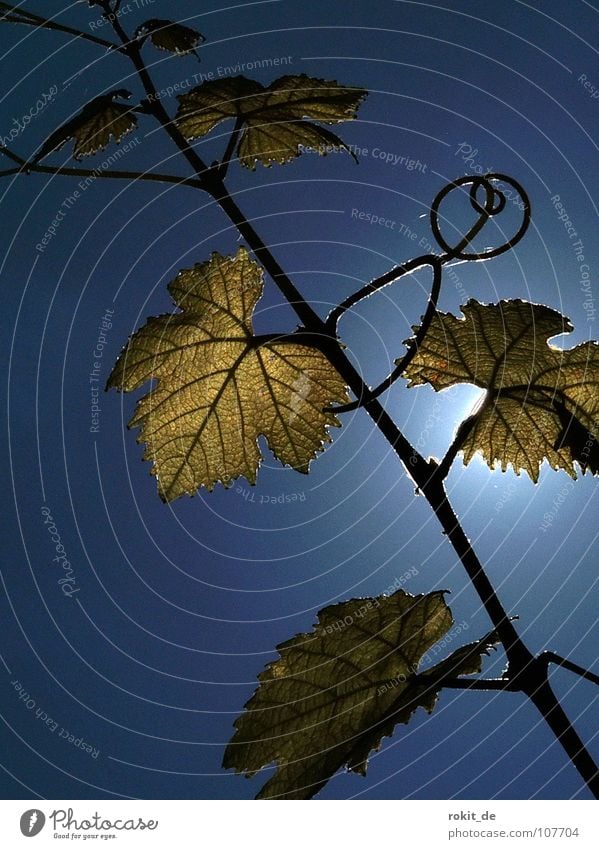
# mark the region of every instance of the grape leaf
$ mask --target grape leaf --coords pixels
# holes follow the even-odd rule
[[[363,89],[340,86],[337,82],[302,76],[283,76],[266,87],[256,81],[240,76],[205,82],[188,93],[179,96],[180,105],[176,118],[177,125],[187,139],[201,138],[224,120],[235,118],[241,122],[242,130],[235,155],[245,167],[255,170],[257,160],[267,167],[274,162],[283,164],[300,155],[300,147],[317,149],[320,154],[332,149],[348,149],[341,139],[325,128],[304,119],[310,119],[327,124],[335,124],[355,118],[359,106],[367,93]]]
[[[251,260],[245,248],[240,248],[235,258],[213,254],[209,261],[180,272],[168,288],[181,312],[152,318],[129,339],[106,384],[130,392],[152,378],[159,382],[138,404],[130,425],[142,427],[138,441],[147,443],[146,459],[153,459],[161,497],[168,502],[185,493],[193,494],[201,485],[211,489],[219,480],[226,486],[242,474],[253,485],[261,458],[257,437],[263,433],[278,460],[306,473],[312,459],[330,437],[326,426],[340,426],[335,416],[322,408],[348,398],[345,383],[319,350],[294,341],[293,336],[253,336],[251,317],[263,288],[261,268]]]
[[[568,350],[561,350],[547,343],[548,339],[573,329],[568,319],[548,307],[519,300],[511,300],[487,305],[471,300],[461,308],[465,318],[461,319],[447,313],[437,312],[416,355],[404,373],[412,386],[429,382],[437,391],[459,383],[470,383],[488,390],[471,417],[464,422],[458,432],[466,465],[479,450],[492,469],[497,461],[504,472],[510,463],[518,475],[523,469],[536,483],[544,458],[554,469],[562,469],[576,479],[575,461],[583,471],[599,474],[599,461],[596,436],[599,432],[599,345],[595,342],[586,342]]]
[[[70,140],[74,140],[73,157],[78,160],[85,156],[91,155],[105,148],[109,143],[112,135],[115,142],[119,143],[122,137],[136,127],[138,121],[128,105],[115,102],[115,98],[129,98],[132,94],[122,88],[97,97],[85,105],[80,113],[53,132],[32,159],[32,163],[36,164],[48,155],[60,149]]]
[[[327,607],[318,613],[318,621],[312,632],[299,634],[277,647],[281,658],[267,665],[259,676],[260,684],[235,723],[236,731],[225,752],[223,766],[251,776],[274,761],[279,768],[258,794],[258,798],[303,799],[313,797],[341,766],[365,775],[369,751],[379,749],[383,737],[391,734],[397,723],[407,723],[418,706],[431,712],[446,678],[481,671],[482,656],[497,640],[494,634],[457,650],[450,657],[422,673],[416,672],[427,651],[450,630],[453,620],[441,592],[413,596],[399,589],[393,595],[356,599]]]
[[[155,47],[181,56],[194,53],[198,59],[195,49],[206,40],[200,32],[179,23],[161,19],[150,19],[136,29],[136,36],[148,34],[152,43]]]

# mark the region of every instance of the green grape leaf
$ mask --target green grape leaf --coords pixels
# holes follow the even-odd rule
[[[97,97],[84,106],[80,113],[52,133],[32,159],[34,165],[50,154],[60,149],[69,141],[74,141],[73,157],[78,160],[83,157],[91,155],[107,147],[112,137],[117,144],[121,138],[136,127],[138,121],[129,106],[114,101],[118,98],[129,98],[132,94],[122,88]]]
[[[136,29],[136,36],[147,34],[155,47],[181,56],[193,53],[198,46],[205,41],[205,37],[198,31],[182,24],[162,19],[150,19]]]
[[[224,120],[235,118],[241,122],[242,129],[235,154],[245,167],[255,170],[257,161],[268,167],[273,163],[285,164],[300,154],[302,148],[312,148],[323,154],[332,149],[348,149],[341,139],[327,129],[311,122],[316,120],[322,124],[335,124],[355,118],[359,107],[367,92],[358,88],[341,86],[337,82],[308,77],[303,75],[281,77],[267,87],[241,76],[206,82],[178,98],[180,103],[176,119],[177,126],[188,139],[196,139],[205,135]]]
[[[370,751],[379,749],[383,737],[391,734],[397,723],[407,723],[419,706],[431,712],[446,678],[481,671],[482,657],[497,640],[494,634],[462,648],[440,663],[420,674],[417,669],[431,647],[447,634],[454,620],[441,592],[413,596],[400,589],[391,595],[356,599],[327,607],[318,613],[318,621],[312,632],[299,634],[277,647],[281,658],[267,665],[259,676],[260,684],[235,723],[236,731],[225,752],[223,766],[251,776],[275,761],[278,769],[258,794],[258,798],[304,799],[312,797],[343,766],[364,776]]]
[[[209,261],[180,272],[168,288],[180,312],[152,318],[129,339],[106,384],[129,392],[151,379],[158,382],[138,404],[130,425],[142,427],[138,441],[148,443],[145,458],[153,460],[160,495],[166,502],[204,486],[210,490],[220,480],[226,487],[242,474],[253,485],[261,458],[257,437],[264,434],[277,459],[299,471],[307,472],[311,460],[330,438],[327,427],[341,425],[335,416],[323,408],[348,398],[345,382],[320,351],[294,341],[292,336],[254,336],[251,316],[263,290],[262,271],[242,247],[234,258],[213,254]]]
[[[595,475],[599,473],[599,456],[596,437],[599,432],[599,344],[588,341],[566,351],[548,344],[548,339],[573,329],[569,320],[549,307],[514,299],[487,305],[471,300],[462,307],[463,319],[441,312],[437,313],[416,355],[404,373],[411,386],[428,383],[438,391],[460,383],[471,383],[486,390],[486,395],[458,432],[466,465],[479,451],[492,469],[497,462],[504,472],[510,463],[518,475],[522,469],[536,482],[544,459],[555,469],[562,469],[576,479],[575,461],[584,474],[587,468]]]

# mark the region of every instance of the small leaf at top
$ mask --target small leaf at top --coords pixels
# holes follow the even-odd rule
[[[179,55],[194,53],[199,60],[195,51],[198,46],[205,41],[205,37],[198,31],[182,24],[162,19],[150,19],[136,29],[136,36],[148,34],[153,45],[157,48]]]
[[[492,469],[496,461],[504,472],[510,463],[516,472],[526,471],[534,482],[538,480],[540,467],[545,458],[554,469],[562,469],[576,478],[575,462],[585,471],[599,474],[597,439],[599,432],[599,344],[588,341],[569,350],[561,350],[547,343],[548,339],[573,329],[568,319],[546,306],[515,300],[486,305],[471,300],[462,307],[463,320],[442,311],[437,313],[416,355],[404,373],[412,386],[429,382],[436,391],[461,383],[470,383],[485,389],[487,394],[469,419],[462,425],[464,462],[468,463],[479,451]]]
[[[444,661],[420,674],[417,669],[429,649],[450,630],[453,620],[441,592],[413,596],[401,590],[389,596],[355,599],[321,609],[313,631],[299,634],[277,647],[281,658],[269,664],[259,676],[260,685],[246,705],[246,711],[235,721],[236,731],[225,752],[223,766],[251,776],[274,761],[279,768],[259,793],[258,798],[303,799],[313,797],[341,766],[365,775],[369,752],[379,749],[383,737],[391,734],[397,723],[407,723],[418,706],[432,712],[445,679],[481,671],[481,658],[497,640],[494,635],[459,649]]]
[[[122,88],[97,97],[85,105],[80,113],[52,133],[31,161],[34,165],[50,154],[60,149],[70,140],[74,141],[73,158],[78,159],[91,155],[107,147],[112,137],[117,144],[121,138],[136,127],[137,120],[130,106],[116,102],[116,98],[129,98],[132,94]]]
[[[179,129],[189,139],[201,138],[226,119],[237,118],[243,123],[236,154],[242,165],[254,170],[258,161],[268,167],[274,162],[283,164],[298,156],[302,147],[314,149],[321,153],[334,149],[347,149],[342,140],[325,128],[311,122],[316,120],[322,124],[334,124],[356,118],[357,110],[367,93],[363,89],[341,86],[336,82],[313,78],[303,75],[281,77],[266,87],[259,83],[241,76],[205,82],[188,93],[179,96],[180,105],[176,118]]]
[[[340,425],[334,414],[322,410],[332,402],[340,403],[348,397],[345,383],[319,350],[293,341],[293,337],[253,336],[252,315],[263,288],[261,268],[251,260],[245,248],[240,248],[235,258],[213,254],[211,260],[183,271],[168,285],[179,312],[151,319],[132,336],[112,371],[107,386],[131,391],[152,378],[158,382],[138,404],[129,426],[141,426],[139,441],[147,443],[146,459],[153,459],[161,497],[168,502],[186,493],[193,494],[201,485],[211,489],[219,480],[226,486],[241,474],[254,484],[261,457],[256,438],[263,434],[279,461],[305,473],[312,459],[330,437],[326,427]]]

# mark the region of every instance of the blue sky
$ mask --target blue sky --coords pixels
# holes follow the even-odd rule
[[[0,600],[2,701],[0,777],[4,798],[252,798],[264,779],[246,780],[220,769],[223,747],[275,644],[311,627],[317,610],[334,601],[384,592],[406,573],[410,593],[447,588],[456,623],[466,623],[454,646],[486,633],[489,623],[433,515],[364,413],[351,413],[306,477],[278,465],[263,442],[264,462],[254,489],[245,482],[163,505],[128,422],[137,397],[100,393],[99,430],[91,433],[90,374],[102,332],[101,383],[130,334],[148,317],[172,309],[166,285],[179,269],[238,248],[237,234],[211,200],[187,188],[97,180],[67,207],[78,180],[34,174],[2,180],[3,236],[0,275],[6,299],[1,313],[6,397],[4,514],[8,520]],[[511,174],[527,188],[533,211],[531,228],[517,249],[489,262],[457,266],[444,283],[440,308],[456,312],[463,300],[521,297],[562,309],[575,326],[564,347],[597,337],[597,133],[599,112],[598,11],[596,3],[525,2],[485,3],[361,2],[274,0],[221,8],[218,3],[160,2],[141,9],[131,0],[121,20],[129,32],[149,16],[185,20],[206,35],[200,62],[145,49],[158,88],[241,63],[260,65],[245,74],[266,83],[284,73],[301,73],[365,87],[370,93],[356,121],[338,128],[345,141],[360,150],[358,166],[348,155],[304,155],[286,167],[229,170],[229,189],[301,291],[322,312],[395,264],[429,250],[428,207],[445,183],[479,168]],[[573,486],[565,473],[543,469],[539,485],[475,461],[466,469],[458,460],[448,481],[453,503],[508,611],[533,651],[549,647],[590,667],[596,664],[596,484],[588,475]],[[517,694],[447,692],[431,717],[421,711],[372,757],[367,779],[341,773],[322,791],[321,798],[587,798],[579,779],[534,711]],[[125,59],[55,33],[2,26],[4,96],[0,102],[0,134],[5,138],[45,92],[48,103],[10,143],[19,154],[31,155],[49,133],[102,91],[122,86],[142,95]],[[362,303],[339,327],[349,352],[369,383],[384,377],[424,309],[431,275],[423,270]],[[396,382],[384,404],[424,454],[441,455],[478,395],[470,386],[439,395]],[[115,167],[187,173],[176,150],[141,116],[132,147]],[[560,671],[552,679],[578,729],[597,756],[594,687]],[[270,282],[255,317],[257,330],[293,330],[297,319]],[[30,3],[32,12],[51,5],[65,22],[110,38],[88,6]],[[50,514],[72,567],[77,593],[65,595],[48,530]],[[227,141],[225,125],[197,146],[205,161],[217,159]],[[588,263],[590,283],[585,282],[559,202],[563,205]],[[65,212],[43,252],[36,248],[61,209]],[[486,663],[490,675],[502,670],[500,653]],[[178,103],[167,95],[162,101],[172,116]],[[66,148],[48,162],[67,162]],[[113,148],[88,161],[99,165]],[[376,215],[392,226],[368,223]]]

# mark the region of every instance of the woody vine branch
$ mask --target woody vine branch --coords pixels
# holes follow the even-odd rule
[[[303,297],[228,190],[224,182],[241,127],[239,121],[234,127],[221,161],[208,166],[184,137],[160,101],[142,54],[143,39],[127,36],[109,0],[98,1],[118,41],[116,45],[61,25],[54,25],[29,13],[1,4],[7,21],[43,26],[87,39],[127,57],[132,63],[146,94],[140,109],[156,120],[190,166],[192,174],[186,178],[148,172],[103,172],[100,176],[112,179],[150,180],[184,185],[207,192],[233,224],[297,315],[302,325],[300,333],[322,352],[350,387],[357,401],[334,411],[340,413],[360,406],[364,409],[400,460],[419,493],[426,498],[461,562],[489,617],[506,653],[509,666],[501,679],[466,681],[447,679],[445,686],[456,688],[503,690],[522,693],[530,699],[549,726],[595,798],[599,798],[599,769],[556,698],[549,681],[549,664],[557,665],[598,684],[598,676],[553,653],[543,653],[535,658],[522,640],[499,598],[448,500],[444,480],[467,434],[468,421],[462,425],[454,442],[441,462],[425,459],[408,440],[378,400],[378,396],[391,386],[414,357],[428,330],[435,314],[441,288],[443,265],[452,260],[478,261],[488,259],[514,247],[524,234],[530,220],[530,203],[523,188],[510,178],[500,174],[462,178],[446,186],[435,199],[431,211],[431,229],[441,249],[441,254],[427,254],[390,270],[345,300],[324,321]],[[337,326],[344,313],[369,294],[425,265],[433,268],[433,281],[428,304],[419,330],[393,371],[374,389],[367,386],[344,352],[337,335]],[[491,217],[500,214],[507,200],[497,185],[500,181],[512,184],[524,202],[523,224],[514,237],[498,248],[477,253],[469,249],[471,242]],[[455,247],[444,241],[439,223],[439,206],[448,192],[470,185],[470,201],[479,217],[471,229]],[[53,168],[36,164],[30,171],[84,177],[93,172],[76,168]],[[0,173],[0,177],[25,173],[27,162],[7,148],[1,151],[18,166]]]

